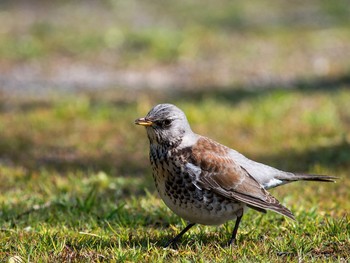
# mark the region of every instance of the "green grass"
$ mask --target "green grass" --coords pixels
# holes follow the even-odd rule
[[[227,1],[183,0],[166,2],[157,0],[137,1],[38,1],[1,1],[0,3],[0,261],[49,262],[230,262],[234,261],[245,262],[345,262],[350,260],[350,132],[350,88],[349,84],[350,60],[350,6],[347,1],[313,0],[295,3],[283,1]],[[264,215],[251,211],[244,215],[238,235],[237,245],[232,249],[224,246],[231,234],[235,222],[216,227],[196,226],[183,237],[177,250],[161,248],[166,242],[187,225],[166,207],[158,197],[152,178],[148,158],[148,141],[144,128],[134,125],[134,119],[145,115],[152,106],[161,102],[173,102],[185,111],[194,131],[210,137],[243,153],[253,159],[286,170],[334,175],[340,177],[337,183],[295,183],[270,191],[295,214],[297,221],[293,222],[271,212]],[[104,79],[102,72],[124,76],[130,90],[123,89],[124,81],[111,83],[111,87],[85,91],[81,84],[72,92],[55,92],[56,84],[61,91],[73,86],[91,72],[96,73],[98,80]],[[145,74],[145,87],[162,86],[163,72],[165,81],[169,75],[177,80],[159,90],[142,90],[143,84],[137,80]]]
[[[348,105],[350,98],[350,89],[321,90],[303,90],[251,92],[245,97],[236,95],[236,90],[216,91],[210,95],[192,96],[180,95],[181,99],[169,95],[139,94],[126,102],[119,99],[128,96],[122,93],[111,95],[79,93],[73,97],[68,95],[43,99],[1,97],[0,120],[0,261],[16,257],[32,262],[63,261],[147,261],[194,262],[269,261],[337,261],[344,262],[350,258],[350,199],[349,188],[350,148],[349,144],[350,112]],[[174,102],[186,112],[194,131],[211,137],[244,153],[252,158],[283,169],[334,175],[341,177],[336,184],[314,183],[296,183],[270,191],[296,215],[296,223],[271,212],[263,215],[251,210],[243,218],[236,245],[233,249],[225,246],[235,222],[216,227],[197,226],[182,238],[178,250],[162,249],[163,245],[186,225],[165,206],[157,196],[152,180],[148,159],[148,142],[144,129],[133,124],[133,120],[146,114],[150,107],[161,100]]]
[[[126,4],[118,1],[107,0],[88,6],[79,1],[49,2],[33,2],[33,10],[9,1],[0,5],[3,11],[0,16],[0,62],[12,63],[27,61],[40,61],[48,67],[56,63],[63,63],[60,59],[82,61],[104,66],[140,68],[151,68],[156,65],[177,64],[191,66],[185,63],[211,60],[217,64],[216,60],[225,58],[235,69],[233,64],[239,62],[240,69],[244,74],[246,61],[252,59],[256,60],[256,71],[263,65],[277,71],[284,65],[289,71],[292,63],[302,60],[298,65],[300,69],[312,67],[309,63],[320,57],[329,61],[334,71],[335,64],[349,65],[346,55],[338,56],[334,49],[348,53],[347,44],[350,38],[349,31],[350,20],[348,15],[350,11],[348,3],[344,0],[330,3],[325,0],[303,2],[296,6],[292,3],[276,1],[263,2],[259,1],[233,1],[222,0],[217,3],[209,1],[177,1],[173,3],[165,3],[161,1],[130,1]]]

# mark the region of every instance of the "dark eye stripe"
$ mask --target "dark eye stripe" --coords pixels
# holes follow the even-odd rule
[[[154,122],[158,125],[157,126],[164,128],[164,127],[168,127],[172,122],[172,120],[168,119],[163,120]]]

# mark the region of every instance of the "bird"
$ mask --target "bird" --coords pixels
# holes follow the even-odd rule
[[[145,126],[150,145],[149,155],[153,177],[157,191],[164,202],[174,213],[188,222],[187,226],[175,237],[166,243],[165,247],[174,246],[185,233],[196,224],[207,225],[220,225],[230,220],[236,220],[228,245],[234,245],[241,220],[248,208],[264,213],[270,210],[294,220],[294,216],[290,210],[284,206],[266,190],[299,180],[309,181],[334,182],[337,177],[322,175],[286,172],[249,159],[242,154],[207,137],[194,133],[191,128],[184,112],[173,104],[166,103],[154,106],[146,116],[135,120],[135,124]]]

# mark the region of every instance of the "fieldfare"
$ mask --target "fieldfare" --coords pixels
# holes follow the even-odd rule
[[[135,124],[145,126],[150,144],[150,158],[155,184],[160,196],[168,207],[176,214],[189,222],[186,228],[173,239],[167,243],[165,247],[176,243],[186,231],[196,224],[211,225],[217,225],[222,224],[229,220],[237,219],[229,243],[233,245],[242,216],[248,207],[263,213],[267,210],[271,210],[295,220],[291,211],[285,207],[266,190],[298,180],[332,182],[337,177],[318,175],[285,172],[263,164],[253,161],[236,151],[205,137],[192,132],[184,112],[172,104],[159,104],[150,110],[146,117],[135,120]]]

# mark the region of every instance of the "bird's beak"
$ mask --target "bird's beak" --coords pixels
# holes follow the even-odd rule
[[[152,121],[148,120],[145,118],[140,118],[135,120],[135,124],[145,126],[150,126],[154,123]]]

